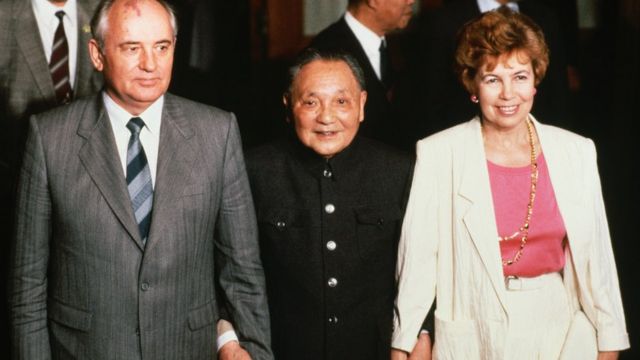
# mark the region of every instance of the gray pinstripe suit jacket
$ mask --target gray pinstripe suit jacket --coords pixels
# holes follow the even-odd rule
[[[18,359],[211,359],[215,358],[216,322],[218,318],[218,299],[222,299],[242,343],[255,359],[271,359],[269,321],[262,267],[259,257],[255,216],[235,118],[232,114],[167,94],[163,111],[152,221],[149,237],[144,250],[133,214],[111,127],[100,97],[84,99],[32,118],[19,184],[15,246],[12,256],[9,299],[12,328],[14,357]]]

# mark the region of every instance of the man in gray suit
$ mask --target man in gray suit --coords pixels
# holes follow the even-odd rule
[[[8,348],[8,330],[5,326],[5,285],[8,248],[13,214],[14,183],[21,151],[25,138],[28,117],[33,114],[50,109],[70,99],[86,96],[97,92],[102,84],[102,75],[93,69],[89,58],[87,45],[91,36],[89,22],[99,0],[0,0],[0,275],[0,349]],[[59,83],[60,94],[70,95],[62,101],[57,100],[54,78],[65,78],[69,81]],[[63,26],[57,40],[56,33],[61,22]],[[67,47],[60,47],[63,34]],[[63,11],[62,22],[55,14]],[[60,51],[54,51],[54,45],[59,43],[58,47]],[[58,70],[52,77],[51,68]]]
[[[177,30],[173,11],[161,0],[116,0],[103,2],[93,22],[94,39],[89,44],[93,64],[105,77],[105,91],[94,98],[81,100],[32,118],[19,182],[15,247],[12,255],[9,299],[14,357],[18,359],[215,359],[216,323],[219,319],[219,307],[224,307],[240,342],[230,342],[219,351],[220,358],[245,349],[253,359],[272,359],[264,277],[258,251],[256,222],[235,118],[232,114],[167,94]]]
[[[89,23],[99,0],[0,0],[0,77],[0,111],[1,141],[0,166],[7,169],[14,165],[16,155],[20,146],[17,142],[26,129],[26,120],[30,115],[47,110],[73,99],[83,97],[97,92],[102,85],[102,77],[92,66],[88,54],[87,44],[91,37]],[[65,41],[65,50],[61,59],[67,59],[59,65],[55,58],[61,39]],[[58,98],[56,91],[63,88],[63,82],[57,81],[57,75],[64,79],[65,75],[68,79],[68,90]],[[63,25],[60,34],[56,34],[59,25]]]

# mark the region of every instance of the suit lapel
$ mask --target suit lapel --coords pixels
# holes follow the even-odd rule
[[[534,120],[537,132],[541,146],[544,152],[551,182],[559,209],[567,232],[569,241],[575,254],[576,248],[576,244],[579,248],[579,243],[575,242],[585,238],[581,235],[582,229],[579,225],[582,221],[581,217],[584,212],[579,197],[579,192],[575,190],[581,186],[579,182],[583,179],[576,179],[577,175],[582,173],[571,160],[571,156],[566,149],[566,145],[549,136],[548,127]]]
[[[82,94],[89,93],[91,85],[91,78],[94,72],[94,69],[90,60],[87,47],[88,42],[91,38],[90,24],[90,10],[89,5],[82,1],[78,1],[77,5],[78,46],[77,50],[76,75],[74,87],[74,94]]]
[[[339,22],[340,26],[343,27],[342,32],[349,35],[347,40],[350,44],[349,48],[356,50],[353,54],[356,58],[366,74],[368,87],[374,86],[379,87],[382,94],[387,93],[384,84],[378,78],[372,65],[363,47],[353,32],[344,19],[344,17],[342,17]],[[372,82],[368,80],[373,80],[373,84]]]
[[[108,116],[102,104],[102,97],[101,92],[96,98],[94,106],[86,110],[82,116],[77,134],[87,140],[82,147],[79,155],[81,162],[118,219],[140,249],[144,249],[133,212],[121,163],[118,155],[113,133]]]
[[[194,134],[192,127],[182,108],[178,104],[177,99],[170,94],[166,94],[162,116],[158,156],[158,160],[151,227],[146,246],[147,250],[153,247],[163,232],[163,226],[174,224],[172,212],[175,208],[174,202],[182,196],[185,187],[192,182],[191,177],[192,170],[196,156],[196,151],[190,140]]]
[[[17,43],[41,93],[43,98],[47,99],[51,104],[55,104],[55,92],[48,65],[45,55],[36,20],[32,10],[30,1],[16,1],[14,14],[16,14],[16,30],[15,34]]]
[[[463,142],[462,167],[462,173],[458,195],[468,201],[469,206],[463,217],[463,221],[470,235],[472,241],[484,265],[496,293],[506,313],[504,276],[501,261],[501,255],[498,240],[498,235],[490,183],[481,133],[480,122],[477,118],[471,122],[467,124],[467,131]]]

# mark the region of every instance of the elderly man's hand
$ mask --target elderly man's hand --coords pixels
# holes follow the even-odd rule
[[[237,341],[229,341],[219,350],[218,355],[218,360],[251,360],[251,357],[247,351],[243,348],[240,345]]]

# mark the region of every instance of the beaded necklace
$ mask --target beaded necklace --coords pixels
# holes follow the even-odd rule
[[[530,222],[533,211],[533,207],[535,199],[538,176],[538,169],[536,152],[533,137],[533,127],[531,119],[527,119],[526,122],[531,152],[531,182],[529,198],[524,224],[515,232],[511,235],[506,237],[498,236],[498,240],[501,241],[511,240],[521,235],[520,247],[512,259],[502,259],[503,266],[509,266],[519,261],[523,254],[527,242]]]

